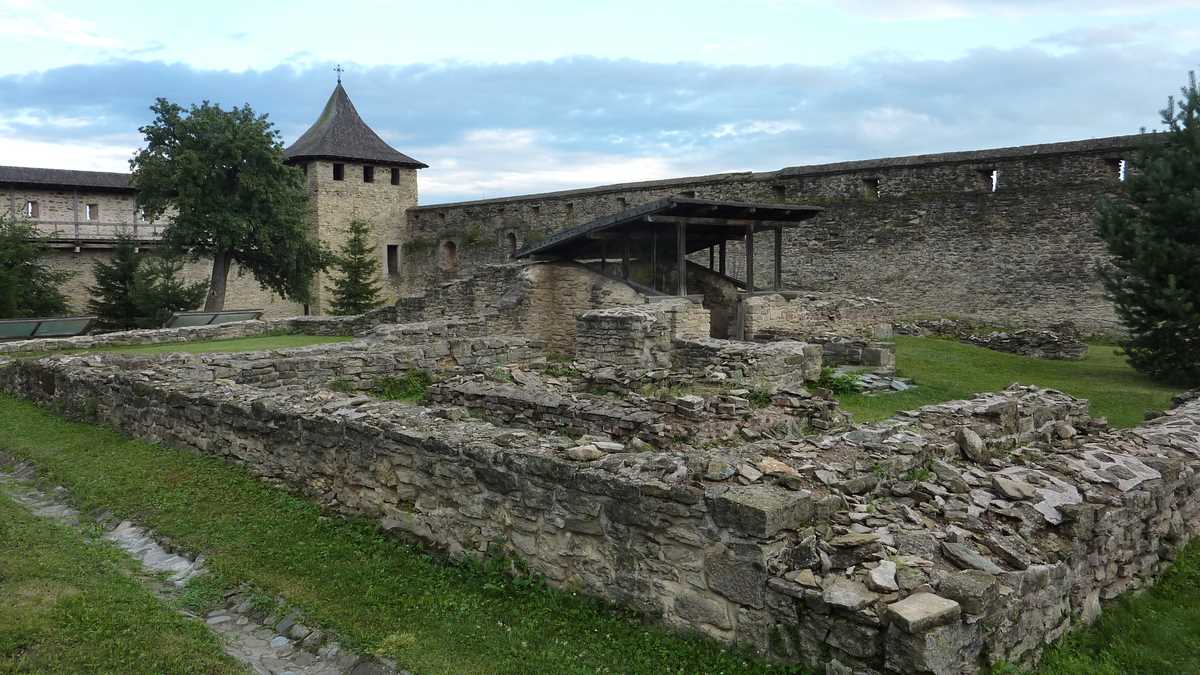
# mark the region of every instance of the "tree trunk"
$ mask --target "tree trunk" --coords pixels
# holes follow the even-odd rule
[[[212,271],[208,293],[203,311],[222,311],[224,307],[230,258],[228,252],[220,252],[214,255]]]

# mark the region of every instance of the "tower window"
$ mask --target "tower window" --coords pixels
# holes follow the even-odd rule
[[[627,208],[628,204],[627,198],[623,197],[618,197],[617,200],[618,208],[623,209]]]
[[[978,170],[979,182],[979,190],[987,192],[997,192],[999,185],[999,171],[995,169]]]
[[[679,193],[679,196],[685,198],[695,198],[696,194],[695,190],[687,190]]]
[[[1118,158],[1110,158],[1104,160],[1108,166],[1112,176],[1116,178],[1118,181],[1123,182],[1126,180],[1128,167],[1126,160]]]
[[[388,244],[386,247],[386,251],[387,273],[390,275],[397,275],[399,272],[399,246],[395,244]]]
[[[509,255],[514,257],[517,252],[518,248],[518,244],[516,235],[512,232],[507,232],[506,238],[509,250]]]
[[[363,166],[363,183],[374,183],[374,171],[375,167],[371,166]]]
[[[95,203],[90,203],[85,205],[85,219],[89,221],[99,221],[99,205]]]
[[[30,200],[25,203],[25,216],[29,218],[39,218],[39,205],[37,201]]]
[[[868,178],[864,178],[862,182],[862,191],[864,198],[869,200],[878,199],[880,195],[880,179],[877,177],[872,177]]]
[[[343,181],[345,173],[345,165],[342,163],[333,163],[333,180],[338,181]]]
[[[772,186],[773,195],[776,200],[781,202],[786,201],[786,184],[776,184]]]
[[[390,179],[391,185],[400,185],[400,169],[397,167],[392,167],[390,170]]]

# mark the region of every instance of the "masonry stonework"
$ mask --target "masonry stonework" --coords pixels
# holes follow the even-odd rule
[[[890,300],[904,317],[967,315],[988,320],[1039,325],[1070,319],[1088,331],[1114,331],[1117,326],[1111,307],[1104,299],[1094,268],[1106,260],[1103,244],[1095,235],[1092,219],[1098,198],[1118,196],[1120,184],[1114,162],[1131,157],[1142,138],[1131,136],[1042,145],[785,168],[775,172],[721,174],[421,207],[408,211],[403,286],[412,290],[512,256],[512,241],[525,248],[557,230],[672,194],[726,200],[815,204],[827,207],[823,215],[785,232],[785,287],[792,290],[845,292]],[[771,236],[756,237],[758,287],[770,284]],[[453,270],[443,269],[429,252],[448,242],[454,243],[458,263]],[[729,274],[745,275],[740,244],[729,245]],[[707,254],[697,254],[691,262],[707,264]],[[990,177],[995,170],[1000,178],[994,193]]]

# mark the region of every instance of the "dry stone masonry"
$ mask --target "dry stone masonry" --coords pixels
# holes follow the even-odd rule
[[[109,425],[135,436],[223,457],[312,496],[327,508],[374,518],[386,529],[438,545],[451,554],[477,554],[498,543],[555,585],[575,588],[647,613],[668,626],[750,646],[773,658],[835,672],[972,673],[998,661],[1032,665],[1046,644],[1099,614],[1104,602],[1153,582],[1200,525],[1200,399],[1181,398],[1176,408],[1132,430],[1114,431],[1087,414],[1087,403],[1054,391],[1021,386],[899,414],[884,422],[848,428],[833,403],[807,388],[821,367],[821,346],[785,342],[760,344],[680,337],[652,342],[668,350],[669,365],[607,364],[588,356],[586,330],[574,361],[547,363],[534,340],[490,335],[487,320],[382,326],[352,342],[265,354],[138,357],[112,354],[0,361],[0,389],[53,407],[71,417]],[[436,376],[426,405],[383,401],[321,387],[347,377],[362,389],[374,377],[420,366]],[[801,433],[779,433],[781,419],[820,419]],[[747,384],[763,374],[761,391]]]

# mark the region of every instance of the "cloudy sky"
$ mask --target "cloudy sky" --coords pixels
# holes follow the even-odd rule
[[[422,204],[623,181],[1054,141],[1130,133],[1157,125],[1157,111],[1200,62],[1200,0],[630,0],[322,1],[155,3],[107,1],[0,0],[0,164],[125,171],[155,96],[186,103],[208,100],[268,112],[288,144],[314,120],[334,84],[333,65],[345,66],[344,83],[363,117],[393,146],[431,165],[421,176]]]

